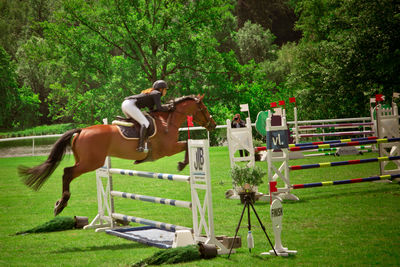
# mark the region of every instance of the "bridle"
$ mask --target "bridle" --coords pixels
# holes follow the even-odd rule
[[[197,110],[195,114],[194,115],[194,116],[200,111],[207,122],[207,125],[206,123],[205,128],[208,128],[210,126],[211,122],[211,120],[208,120],[207,113],[206,113],[207,111],[204,105],[200,105],[200,108],[199,105],[197,105]],[[196,100],[196,104],[198,104],[202,101],[199,99],[198,99]],[[211,116],[210,117],[211,119]]]
[[[194,117],[198,117],[196,116],[200,111],[203,116],[206,122],[208,123],[203,127],[207,128],[210,126],[211,122],[211,120],[208,120],[207,111],[207,110],[204,105],[199,105],[199,104],[201,101],[201,99],[196,99],[197,109],[192,116]],[[191,115],[177,110],[173,110],[175,111],[169,113],[167,121],[167,125],[169,125],[171,120],[172,114],[175,112],[186,116]],[[176,127],[174,124],[173,126],[179,129],[179,127]],[[175,107],[175,102],[174,105]],[[210,117],[211,119],[211,116]]]

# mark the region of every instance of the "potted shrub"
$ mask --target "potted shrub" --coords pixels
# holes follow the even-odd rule
[[[263,183],[262,178],[266,175],[266,171],[259,167],[255,166],[256,167],[238,166],[234,166],[231,170],[231,174],[233,186],[238,192],[242,203],[244,203],[244,196],[249,194],[254,204],[255,200],[256,188]]]

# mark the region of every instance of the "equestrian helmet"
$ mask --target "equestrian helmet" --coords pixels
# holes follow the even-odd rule
[[[156,81],[155,81],[152,87],[153,87],[153,89],[161,91],[159,90],[165,88],[167,89],[168,87],[167,83],[163,80],[158,80]]]

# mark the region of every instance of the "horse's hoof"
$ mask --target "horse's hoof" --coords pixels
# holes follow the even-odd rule
[[[66,206],[67,206],[67,202],[65,202],[62,200],[58,200],[55,205],[54,210],[54,216],[56,216],[61,213]]]
[[[186,167],[187,163],[182,162],[178,162],[178,171],[181,171]]]

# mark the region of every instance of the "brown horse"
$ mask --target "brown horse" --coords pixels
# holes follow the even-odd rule
[[[178,162],[178,169],[181,170],[188,164],[188,149],[186,141],[178,141],[178,130],[180,126],[186,119],[187,114],[193,116],[193,121],[209,130],[215,129],[216,125],[202,101],[203,96],[186,96],[174,100],[172,103],[173,108],[169,111],[165,112],[152,112],[151,114],[155,121],[157,128],[156,134],[149,138],[148,142],[149,148],[149,152],[137,152],[136,150],[138,143],[137,139],[129,140],[121,136],[117,126],[113,125],[95,125],[87,128],[71,130],[65,133],[54,145],[47,160],[39,166],[28,168],[20,165],[19,170],[20,175],[24,177],[24,183],[35,190],[39,190],[44,183],[57,167],[66,151],[67,147],[71,146],[75,159],[75,166],[64,168],[63,181],[63,189],[61,199],[56,202],[54,210],[55,216],[59,214],[67,205],[70,195],[70,184],[73,179],[84,173],[95,170],[103,166],[107,155],[121,158],[134,160],[138,163],[149,160],[156,160],[163,157],[172,155],[186,150],[184,162]]]

